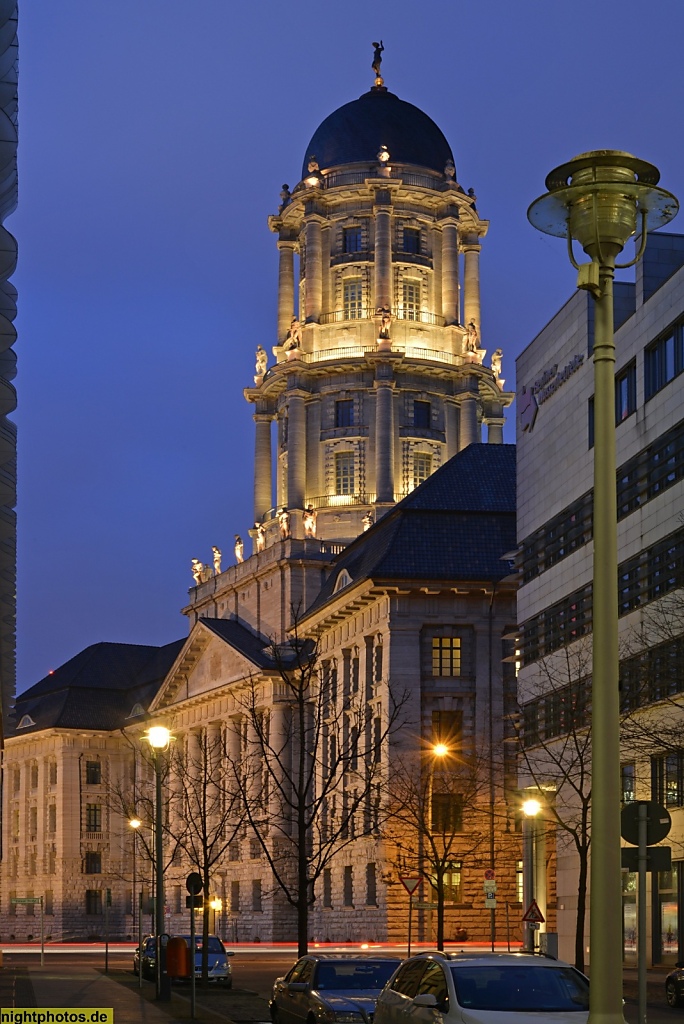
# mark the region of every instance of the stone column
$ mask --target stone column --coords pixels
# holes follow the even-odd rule
[[[447,450],[447,459],[449,459],[459,451],[459,409],[457,403],[450,398],[445,401],[445,427]]]
[[[303,509],[306,486],[306,407],[305,403],[306,393],[301,391],[294,391],[288,394],[288,438],[287,449],[288,453],[287,504],[290,509]]]
[[[277,318],[278,344],[282,345],[288,333],[294,312],[295,291],[294,270],[294,241],[278,241],[279,258],[278,295]]]
[[[455,218],[450,218],[442,223],[442,311],[447,325],[460,323],[460,302],[459,261],[457,222]]]
[[[394,498],[394,458],[393,391],[394,383],[391,379],[391,367],[378,367],[378,375],[383,368],[387,374],[376,380],[375,460],[376,478],[376,502],[392,502]]]
[[[271,413],[256,412],[254,416],[256,427],[254,473],[254,522],[260,522],[266,513],[272,506],[272,462],[271,439],[271,423],[272,417]]]
[[[392,308],[392,246],[391,233],[392,229],[391,198],[389,191],[383,189],[376,193],[374,210],[375,220],[374,297],[373,303],[374,308],[385,307]]]
[[[322,476],[321,471],[321,458],[323,450],[321,443],[321,407],[320,396],[316,396],[309,401],[306,406],[307,440],[307,448],[306,497],[315,497],[322,494],[321,483]]]
[[[488,435],[487,437],[488,443],[503,444],[503,430],[505,421],[503,417],[486,417],[485,420],[488,430]]]
[[[322,311],[322,277],[323,273],[322,254],[322,240],[321,219],[317,216],[313,216],[307,220],[305,231],[306,243],[305,282],[305,316],[306,322],[318,322]]]
[[[480,296],[479,267],[479,257],[481,246],[477,243],[467,243],[463,245],[464,257],[464,322],[466,326],[473,320],[481,337],[481,319]]]
[[[442,268],[442,237],[440,229],[435,226],[431,232],[431,247],[433,263],[433,271],[431,279],[432,287],[432,310],[438,317],[443,315]]]
[[[478,443],[480,439],[480,433],[478,421],[478,399],[477,380],[466,379],[466,389],[462,395],[460,403],[460,451],[472,443]]]

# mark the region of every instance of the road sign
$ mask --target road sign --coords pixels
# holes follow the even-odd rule
[[[11,897],[11,904],[27,905],[41,904],[41,897]]]
[[[197,895],[202,892],[203,886],[203,882],[201,876],[198,872],[192,872],[187,876],[186,883],[186,890],[192,895]]]
[[[535,899],[532,900],[527,910],[522,919],[526,923],[531,924],[538,923],[536,924],[544,923],[545,919]]]
[[[496,896],[492,893],[485,893],[485,909],[496,909]]]
[[[413,894],[419,886],[423,876],[400,876],[400,881],[409,895]]]
[[[186,898],[186,909],[195,908],[202,908],[204,903],[203,897],[200,895],[187,895]]]
[[[494,869],[490,868],[485,870],[484,875],[484,879],[487,881],[491,881],[495,879],[495,873]]]
[[[671,847],[647,847],[646,851],[647,855],[646,871],[671,871]],[[621,849],[621,866],[631,872],[637,873],[639,866],[639,852],[638,848],[632,847],[626,847]]]
[[[495,881],[484,880],[483,884],[483,888],[486,893],[496,893],[497,889],[497,885]]]
[[[647,831],[646,842],[649,846],[660,842],[666,838],[671,828],[671,816],[666,808],[654,801],[634,801],[624,806],[621,813],[621,836],[627,842],[637,846],[639,842],[639,807],[645,805],[647,809],[646,813]]]

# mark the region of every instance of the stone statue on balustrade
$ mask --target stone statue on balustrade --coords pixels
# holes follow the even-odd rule
[[[312,505],[309,504],[303,514],[303,524],[305,537],[314,538],[316,537],[316,522],[317,514]]]
[[[191,570],[193,577],[195,585],[199,585],[202,581],[202,577],[203,563],[194,557],[191,561]]]
[[[280,531],[281,539],[285,540],[290,537],[290,513],[284,505],[278,514],[278,519]]]
[[[256,350],[256,363],[255,368],[257,377],[262,377],[266,374],[268,362],[267,354],[263,347],[259,344]]]
[[[386,306],[376,308],[376,316],[380,316],[381,320],[378,336],[378,340],[388,340],[390,337],[390,331],[392,316],[390,308]]]
[[[256,537],[256,551],[259,552],[263,551],[265,547],[266,532],[262,523],[259,522],[255,523]]]
[[[301,345],[302,339],[302,329],[300,320],[295,316],[293,316],[291,322],[288,338],[284,347],[288,350],[298,349]]]
[[[476,325],[473,319],[471,319],[467,326],[467,333],[464,342],[464,351],[468,353],[476,353],[480,347],[479,333]]]
[[[503,352],[501,348],[497,348],[493,353],[491,357],[491,368],[496,378],[499,379],[502,373],[502,366]]]
[[[221,573],[221,563],[222,553],[220,549],[216,546],[212,546],[214,575],[219,576]]]
[[[369,511],[362,517],[363,531],[366,532],[371,528],[374,523],[373,514]]]
[[[244,545],[242,539],[237,533],[235,536],[235,542],[234,549],[236,561],[239,564],[244,562]]]

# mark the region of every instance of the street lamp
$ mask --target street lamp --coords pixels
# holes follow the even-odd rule
[[[603,150],[584,153],[552,171],[546,178],[547,193],[533,202],[528,211],[529,222],[545,233],[567,238],[569,259],[578,271],[578,286],[591,292],[595,301],[594,379],[593,624],[592,667],[592,837],[590,919],[590,952],[591,968],[590,1021],[594,1024],[622,1023],[622,922],[620,825],[616,473],[615,436],[613,282],[615,268],[631,266],[643,256],[648,232],[669,222],[679,210],[675,196],[656,186],[660,176],[656,167],[621,151]],[[616,258],[637,228],[641,234],[639,250],[631,262],[616,265]],[[578,266],[572,251],[573,239],[578,241],[592,262]]]
[[[162,783],[162,754],[168,750],[172,736],[167,727],[157,725],[149,728],[145,737],[152,747],[155,773],[155,850],[156,884],[155,915],[156,957],[156,995],[159,1000],[170,1000],[170,982],[165,970],[165,951],[162,947],[161,937],[164,933],[165,925],[164,875],[162,830],[163,826]]]
[[[135,931],[136,917],[136,910],[137,868],[137,831],[142,825],[141,820],[136,817],[131,817],[128,823],[130,828],[133,829],[133,855],[132,888],[132,926],[133,932]]]
[[[535,820],[541,809],[541,804],[537,799],[529,798],[522,803],[523,817],[523,904],[527,912],[535,895],[535,873],[534,869],[535,859]],[[534,950],[534,929],[529,922],[524,922],[523,948],[530,951]]]

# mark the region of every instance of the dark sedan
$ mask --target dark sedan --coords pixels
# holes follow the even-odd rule
[[[665,982],[665,989],[667,1002],[672,1007],[680,1007],[684,1006],[684,962],[678,962],[674,970],[667,975]]]
[[[379,957],[345,957],[328,954],[316,954],[302,957],[285,976],[276,980],[269,1005],[273,1024],[364,1024],[372,1024],[376,1001],[380,992],[401,962],[401,958]]]

